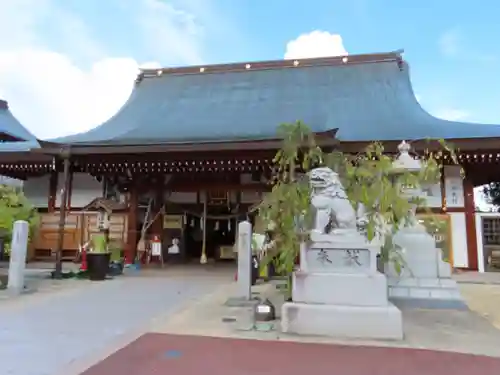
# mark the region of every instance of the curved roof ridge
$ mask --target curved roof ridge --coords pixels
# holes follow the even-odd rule
[[[102,123],[94,128],[89,130],[77,133],[50,139],[43,140],[47,142],[58,143],[64,143],[69,144],[75,142],[85,142],[85,139],[91,138],[96,135],[99,136],[102,130],[106,130],[110,123],[112,123],[115,119],[121,115],[122,111],[130,105],[133,105],[134,98],[137,96],[137,92],[138,88],[136,84],[132,90],[131,94],[129,97],[116,113],[107,120]],[[119,136],[126,133],[130,129],[127,127],[122,128],[118,128],[115,137]]]
[[[495,136],[500,136],[500,124],[484,124],[480,123],[463,121],[449,120],[438,117],[433,115],[423,108],[419,101],[418,101],[414,92],[412,83],[411,82],[410,68],[408,63],[406,61],[404,66],[408,69],[407,81],[408,86],[411,91],[415,104],[427,115],[435,121],[439,121],[442,126],[448,127],[463,126],[471,129],[477,130],[477,127],[484,127],[485,130],[494,130]],[[474,136],[470,136],[470,138],[474,138]],[[480,138],[477,135],[476,138]]]
[[[500,126],[443,120],[430,115],[417,101],[413,91],[408,64],[401,59],[398,53],[394,52],[356,61],[356,56],[318,59],[280,61],[281,67],[254,69],[241,64],[231,70],[210,71],[173,74],[155,73],[156,78],[143,80],[135,86],[129,98],[117,113],[108,120],[95,128],[86,132],[50,140],[50,142],[80,145],[129,145],[173,143],[268,139],[276,136],[276,128],[281,123],[302,120],[316,133],[338,128],[337,139],[344,142],[377,140],[384,141],[434,138],[455,139],[493,137],[500,137]],[[228,65],[213,65],[219,69]]]
[[[30,132],[27,128],[23,126],[11,112],[7,101],[0,98],[0,132],[11,136],[11,137],[19,139],[19,141],[0,142],[0,152],[11,151],[27,151],[32,148],[39,148],[40,145],[35,135]]]
[[[402,53],[405,52],[401,49],[396,51],[365,54],[349,54],[334,56],[306,58],[298,58],[274,60],[252,61],[216,64],[198,65],[179,67],[171,67],[149,68],[140,69],[140,73],[136,81],[139,83],[144,78],[149,78],[160,77],[164,75],[197,74],[219,73],[254,70],[281,69],[285,68],[317,66],[326,65],[333,66],[344,65],[377,63],[391,61],[402,61]]]
[[[430,138],[439,139],[468,139],[479,138],[500,137],[500,125],[469,122],[453,121],[439,118],[431,114],[423,108],[416,98],[411,81],[410,69],[409,64],[405,61],[401,68],[402,73],[399,79],[401,84],[397,91],[399,94],[396,105],[391,107],[397,112],[403,110],[406,118],[410,118],[411,121],[397,123],[395,128],[391,129],[392,136],[384,135],[389,129],[381,129],[378,132],[380,139],[375,136],[372,132],[363,135],[359,133],[353,135],[352,132],[343,137],[345,133],[340,128],[338,138],[347,141],[390,140],[398,141],[402,139],[409,140],[414,140]],[[408,124],[412,124],[411,129],[407,128]]]

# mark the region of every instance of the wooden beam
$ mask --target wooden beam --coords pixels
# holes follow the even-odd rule
[[[20,152],[0,152],[0,166],[4,163],[17,163],[15,164],[24,163],[46,163],[52,161],[52,156],[41,153],[33,152],[31,149],[30,151]]]
[[[197,142],[185,142],[157,144],[121,144],[107,145],[91,144],[87,145],[81,144],[71,144],[72,155],[89,155],[98,154],[102,155],[117,154],[140,154],[163,153],[208,152],[235,151],[251,151],[278,150],[282,148],[283,140],[278,138],[267,139],[226,141],[219,141],[209,142],[205,141]],[[337,145],[338,141],[334,138],[338,129],[333,129],[328,131],[316,134],[318,139],[316,141],[319,147],[331,147]],[[60,153],[61,149],[64,145],[45,143],[45,147],[31,150],[34,153],[55,155]]]
[[[269,191],[273,188],[270,184],[260,183],[243,184],[235,183],[226,183],[210,182],[200,183],[196,184],[192,182],[188,183],[186,182],[182,182],[176,183],[174,180],[167,190],[174,191],[191,192],[195,192],[200,190],[215,191],[225,190],[226,191],[260,191],[264,192]]]

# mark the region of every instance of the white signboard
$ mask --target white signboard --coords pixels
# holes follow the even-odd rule
[[[179,244],[180,242],[178,238],[174,238],[172,241],[172,245],[168,247],[168,254],[179,254],[180,252]]]
[[[152,247],[151,252],[152,256],[161,256],[162,254],[162,246],[161,242],[152,242]]]
[[[462,168],[459,166],[444,166],[445,186],[446,207],[464,207],[464,196],[463,179],[460,172]]]

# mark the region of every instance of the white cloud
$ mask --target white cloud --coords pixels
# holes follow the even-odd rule
[[[433,114],[437,117],[448,120],[453,121],[465,120],[470,117],[470,113],[466,111],[458,109],[452,108],[443,108],[436,111],[433,111]]]
[[[190,64],[202,64],[202,59],[200,55],[203,28],[197,21],[195,15],[181,9],[176,8],[172,5],[166,2],[157,0],[142,0],[144,5],[137,13],[137,22],[144,35],[145,42],[149,45],[150,49],[156,51],[156,54],[168,57],[173,57],[177,60],[181,60]]]
[[[0,52],[0,86],[14,113],[19,119],[24,124],[38,136],[44,138],[49,138],[90,129],[111,117],[125,102],[130,94],[138,71],[138,63],[132,58],[105,58],[96,62],[88,69],[82,69],[77,66],[67,57],[61,54],[44,50],[25,49],[9,52]]]
[[[139,63],[130,50],[130,56],[118,57],[107,55],[105,47],[91,36],[84,20],[55,5],[51,0],[15,0],[2,5],[0,16],[0,35],[8,35],[8,38],[0,38],[0,96],[8,101],[13,112],[24,125],[40,138],[50,138],[88,130],[102,123],[116,113],[130,95],[140,64],[152,68],[160,65],[156,61]],[[134,6],[139,34],[143,36],[143,42],[150,43],[150,50],[158,49],[157,58],[172,63],[188,64],[201,62],[199,47],[203,32],[193,15],[166,4],[159,0],[137,0]],[[53,40],[43,40],[43,31],[39,26],[48,22],[58,35],[57,47],[52,44]]]
[[[446,56],[451,57],[455,57],[459,53],[460,35],[456,29],[452,29],[445,32],[439,37],[438,43],[441,53]]]
[[[424,109],[433,116],[443,119],[451,121],[465,121],[470,120],[471,113],[468,111],[450,106],[450,107],[446,106],[441,103],[441,106],[435,99],[434,103],[428,103],[428,98],[423,97],[419,94],[415,94],[415,98]]]
[[[303,34],[287,43],[284,59],[314,58],[317,57],[344,56],[348,54],[344,47],[342,37],[337,34],[332,34],[328,32],[316,30],[309,33]]]

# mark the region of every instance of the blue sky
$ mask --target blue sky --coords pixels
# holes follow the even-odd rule
[[[0,42],[0,95],[9,101],[15,114],[31,130],[40,137],[51,137],[88,129],[104,121],[117,111],[129,95],[137,68],[143,64],[167,66],[284,58],[288,43],[305,34],[317,31],[342,36],[343,46],[349,54],[383,52],[403,48],[410,65],[414,88],[422,105],[433,114],[446,118],[500,124],[500,115],[497,109],[500,96],[500,47],[498,40],[500,29],[496,10],[500,7],[491,0],[483,0],[479,3],[445,0],[396,1],[382,0],[311,0],[307,1],[257,0],[1,0],[0,32],[12,36]],[[322,50],[323,46],[311,39],[307,42],[313,53]]]

